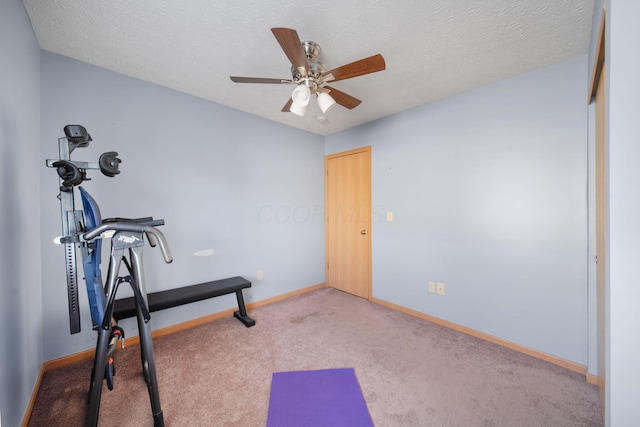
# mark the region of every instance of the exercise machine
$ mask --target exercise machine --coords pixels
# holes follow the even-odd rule
[[[86,170],[99,169],[105,176],[112,177],[120,173],[118,153],[112,151],[101,154],[98,163],[72,161],[70,155],[76,148],[88,146],[92,139],[84,127],[79,125],[68,125],[64,127],[65,137],[59,138],[59,159],[46,160],[46,166],[56,169],[60,179],[60,192],[58,196],[61,205],[62,235],[56,242],[64,244],[70,329],[71,334],[80,332],[80,318],[76,264],[76,249],[80,250],[93,327],[98,336],[89,391],[89,408],[87,425],[97,427],[103,380],[112,391],[114,373],[113,354],[118,344],[124,337],[124,332],[113,317],[117,291],[120,284],[127,282],[133,291],[133,299],[139,334],[143,372],[149,394],[155,427],[164,427],[163,413],[161,408],[151,335],[149,307],[143,265],[143,249],[146,243],[153,247],[158,246],[166,263],[172,263],[172,256],[164,235],[157,227],[164,225],[164,220],[150,217],[133,219],[120,218],[102,219],[98,205],[91,196],[80,184],[88,179]],[[103,238],[111,238],[111,247],[107,278],[103,285],[100,267],[101,259],[101,243]],[[83,211],[75,209],[75,190],[77,186],[83,206]],[[120,274],[124,264],[125,275]]]
[[[75,209],[74,187],[87,180],[87,169],[99,169],[105,176],[113,177],[119,173],[120,160],[117,152],[107,152],[101,155],[98,163],[91,163],[79,161],[71,161],[70,155],[76,148],[88,146],[92,139],[83,126],[77,125],[66,125],[64,131],[66,136],[58,139],[59,153],[59,159],[45,161],[48,168],[55,168],[60,178],[60,192],[58,196],[61,208],[62,228],[62,236],[56,241],[64,246],[68,297],[70,333],[74,334],[81,331],[78,295],[78,286],[76,272],[76,245],[80,243],[79,233],[84,230],[82,211]],[[87,259],[91,248],[87,245],[79,244],[83,259]],[[94,326],[97,320],[94,315],[95,303],[91,303]]]

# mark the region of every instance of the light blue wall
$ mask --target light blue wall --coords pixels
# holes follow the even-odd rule
[[[606,425],[618,427],[636,426],[640,417],[640,370],[638,366],[638,352],[640,348],[640,119],[638,104],[640,97],[640,58],[638,54],[640,3],[632,0],[607,0],[606,55],[608,107],[608,165],[609,169],[608,238],[607,258],[608,262],[607,323],[606,360]]]
[[[0,3],[0,149],[0,198],[2,207],[0,211],[0,234],[2,241],[0,248],[0,323],[5,331],[4,337],[0,342],[0,405],[2,426],[16,426],[20,425],[42,362],[42,312],[40,292],[41,285],[39,216],[40,210],[38,170],[42,167],[39,152],[39,107],[40,103],[39,70],[40,51],[22,2],[18,0],[5,0]]]
[[[103,151],[117,151],[122,159],[121,174],[110,179],[97,172],[89,172],[92,180],[84,184],[101,206],[103,217],[130,217],[153,216],[167,221],[162,229],[168,239],[175,261],[169,265],[164,263],[158,250],[145,249],[145,265],[148,292],[178,287],[238,275],[244,276],[255,285],[244,293],[247,301],[260,300],[324,282],[323,161],[323,137],[285,126],[200,99],[47,52],[42,52],[42,114],[40,171],[42,192],[42,272],[46,280],[43,287],[44,359],[49,360],[95,346],[95,334],[91,330],[83,282],[80,296],[83,325],[81,334],[70,335],[68,331],[66,285],[63,248],[53,245],[52,239],[60,233],[57,175],[54,170],[42,167],[46,158],[57,158],[57,137],[63,136],[63,126],[74,123],[85,125],[94,140],[90,146],[75,150],[71,159],[95,162]],[[152,314],[152,328],[161,328],[233,307],[236,303],[234,294]],[[122,322],[128,335],[138,334],[133,318]],[[193,252],[212,248],[216,253],[209,257],[194,257]],[[257,270],[264,271],[264,280],[256,281]]]
[[[367,145],[372,145],[373,263],[373,296],[581,364],[587,364],[587,198],[587,54],[549,67],[528,73],[327,137],[325,154]],[[446,296],[426,292],[428,280],[446,283]],[[393,222],[386,222],[383,214],[388,211],[393,212]]]

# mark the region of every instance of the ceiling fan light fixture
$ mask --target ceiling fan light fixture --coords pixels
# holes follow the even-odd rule
[[[336,103],[335,99],[325,92],[322,92],[317,94],[317,103],[323,114],[326,114],[328,110],[336,104]]]
[[[296,102],[293,102],[288,110],[298,116],[303,117],[305,116],[307,105],[303,105]]]
[[[297,115],[303,117],[312,96],[316,94],[316,102],[323,115],[336,103],[350,110],[360,105],[362,101],[354,97],[324,84],[330,81],[336,81],[348,79],[384,70],[386,66],[384,58],[378,54],[349,63],[330,70],[318,59],[320,47],[317,43],[310,41],[301,42],[295,29],[277,27],[270,29],[291,64],[291,79],[251,77],[230,76],[231,80],[236,83],[289,84],[297,85],[290,97],[282,108],[281,112],[292,112]]]
[[[298,104],[298,105],[306,107],[310,101],[311,93],[309,87],[304,84],[299,84],[293,92],[292,95],[293,104]]]

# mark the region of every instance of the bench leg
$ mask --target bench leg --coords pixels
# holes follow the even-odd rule
[[[246,327],[250,327],[255,325],[255,320],[249,317],[246,312],[245,302],[243,296],[241,288],[240,290],[236,291],[236,294],[239,310],[234,312],[234,316],[243,323]]]

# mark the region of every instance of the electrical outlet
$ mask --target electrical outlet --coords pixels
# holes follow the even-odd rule
[[[445,295],[445,284],[440,282],[439,281],[436,285],[437,289],[437,294],[441,295]]]
[[[428,284],[428,290],[430,293],[434,293],[436,289],[436,285],[435,282],[431,281],[429,281]]]
[[[388,222],[392,222],[393,220],[393,212],[387,212],[387,220]]]
[[[258,270],[257,273],[257,280],[259,281],[263,280],[263,272],[262,270]]]

